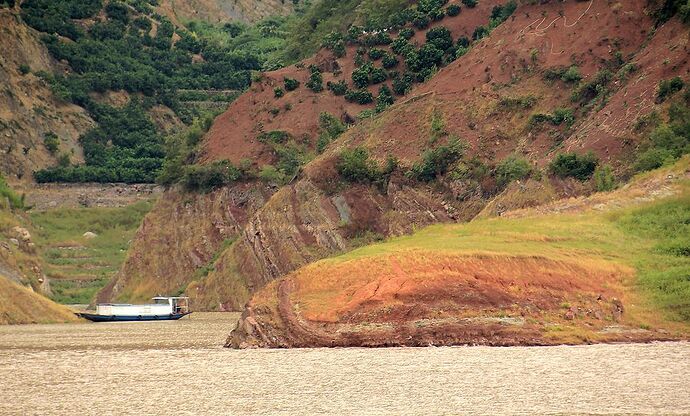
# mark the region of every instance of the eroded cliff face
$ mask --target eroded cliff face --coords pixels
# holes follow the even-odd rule
[[[98,295],[98,301],[115,300],[144,301],[157,294],[170,294],[181,293],[191,281],[202,276],[212,259],[233,240],[237,237],[250,217],[263,205],[270,194],[270,189],[250,184],[241,184],[205,194],[188,194],[173,189],[163,193],[154,208],[145,218],[136,235],[122,269],[116,276]]]
[[[201,20],[213,23],[227,22],[233,20],[239,20],[247,22],[254,22],[269,16],[286,15],[293,11],[294,5],[292,0],[161,0],[157,9],[160,13],[167,16],[175,23],[181,24],[188,20]]]
[[[59,100],[52,93],[48,85],[35,74],[39,71],[60,72],[60,67],[52,59],[38,37],[38,33],[24,24],[13,10],[0,7],[0,100],[0,173],[4,174],[10,182],[32,181],[32,172],[55,164],[60,153],[68,153],[73,161],[81,160],[81,149],[77,141],[78,137],[92,126],[93,122],[82,108]],[[49,136],[57,137],[60,143],[57,150],[51,153],[43,142]]]
[[[373,242],[387,237],[401,235],[433,223],[442,222],[465,221],[471,219],[482,205],[480,201],[460,203],[449,198],[447,194],[429,187],[412,184],[402,178],[393,178],[384,190],[368,186],[352,186],[340,192],[330,193],[319,188],[310,177],[306,177],[293,185],[282,188],[248,221],[239,238],[218,260],[207,277],[190,285],[188,293],[195,298],[195,306],[207,309],[240,310],[251,294],[269,282],[313,261],[349,250],[360,245]]]

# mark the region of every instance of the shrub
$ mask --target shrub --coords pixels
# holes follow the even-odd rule
[[[261,181],[268,183],[282,184],[285,179],[284,175],[273,165],[265,165],[261,167],[261,168],[257,176]]]
[[[313,64],[309,66],[310,75],[309,79],[305,85],[308,88],[315,92],[321,92],[323,89],[323,78],[320,70],[317,66]]]
[[[386,108],[394,103],[394,98],[390,89],[384,84],[379,90],[379,94],[377,98],[376,108],[376,112],[381,112]]]
[[[573,152],[574,153],[564,153],[558,154],[554,160],[550,164],[550,171],[555,175],[561,178],[573,177],[581,181],[589,179],[592,175],[598,163],[597,157],[591,152],[584,155],[579,155]]]
[[[415,32],[414,29],[410,28],[405,28],[400,30],[399,35],[401,38],[409,40],[410,39],[414,36]]]
[[[457,140],[453,140],[447,145],[427,150],[423,153],[420,161],[414,163],[409,173],[410,176],[416,180],[428,182],[433,180],[438,176],[445,174],[453,163],[460,159],[464,153],[464,146]]]
[[[466,6],[470,8],[474,8],[478,3],[478,1],[476,0],[462,0],[462,3]]]
[[[398,65],[398,59],[393,54],[386,52],[383,57],[382,62],[383,67],[387,69],[393,68],[394,67]]]
[[[18,70],[21,75],[25,75],[31,72],[31,69],[29,65],[25,64],[21,64],[20,66],[19,64]]]
[[[372,84],[377,84],[385,81],[388,77],[388,75],[386,71],[382,68],[374,67],[371,71],[370,79]]]
[[[317,142],[317,149],[320,154],[329,143],[336,139],[346,130],[346,126],[341,121],[330,114],[325,112],[319,114],[319,138]]]
[[[670,96],[681,90],[684,86],[684,81],[680,77],[676,76],[676,77],[666,80],[659,81],[659,86],[657,94],[657,101],[662,102],[666,100]]]
[[[44,145],[51,154],[55,155],[59,149],[60,141],[59,137],[53,132],[49,132],[44,135]]]
[[[499,102],[499,106],[503,108],[511,110],[520,109],[527,109],[531,108],[536,104],[537,100],[536,96],[530,95],[525,96],[517,97],[508,97],[502,98]]]
[[[412,23],[417,29],[421,30],[425,29],[429,26],[430,22],[430,17],[426,14],[419,13],[417,14],[416,14],[412,21]]]
[[[560,79],[565,82],[573,83],[577,83],[578,82],[582,79],[582,75],[580,74],[579,69],[576,65],[571,65],[560,77]]]
[[[276,144],[285,143],[291,138],[290,134],[284,131],[278,130],[275,130],[263,133],[258,136],[258,140],[263,143],[272,144]]]
[[[347,83],[343,80],[341,80],[337,82],[330,82],[332,81],[327,82],[327,88],[332,91],[334,95],[339,96],[345,95],[347,93],[348,89]]]
[[[370,76],[374,66],[369,63],[367,63],[358,68],[354,69],[351,75],[353,83],[356,88],[364,88],[368,86],[370,82]]]
[[[444,51],[447,50],[453,46],[453,41],[451,33],[447,28],[442,26],[438,26],[429,30],[426,34],[426,38],[427,42],[431,43],[439,49]]]
[[[446,14],[451,17],[459,15],[461,12],[461,8],[459,5],[455,4],[450,4],[446,9]]]
[[[573,110],[568,108],[556,108],[550,120],[552,124],[557,125],[564,123],[569,127],[575,122],[575,116]]]
[[[370,49],[368,54],[370,59],[375,61],[382,58],[384,55],[385,51],[381,49],[375,48],[371,48],[373,49]]]
[[[515,155],[510,155],[498,164],[495,171],[497,184],[502,187],[515,180],[523,179],[528,177],[532,170],[530,163],[525,159]]]
[[[600,70],[590,82],[582,84],[573,92],[572,99],[574,101],[589,101],[600,96],[604,95],[608,92],[606,87],[613,78],[613,74],[609,70],[605,69],[604,70]]]
[[[391,44],[391,50],[396,54],[403,56],[405,56],[409,51],[414,50],[414,47],[409,41],[402,37],[397,37]]]
[[[642,172],[656,169],[669,163],[675,159],[671,151],[666,149],[652,148],[641,153],[637,156],[634,168],[636,172]]]
[[[209,191],[224,186],[241,178],[241,172],[228,161],[224,160],[205,165],[192,165],[186,167],[182,180],[182,184],[187,190],[198,191]]]
[[[345,96],[346,100],[350,102],[355,102],[362,105],[367,104],[373,102],[373,94],[364,88],[359,90],[348,90]]]
[[[376,162],[370,159],[368,151],[362,147],[358,147],[351,149],[346,149],[341,152],[336,163],[336,168],[340,176],[345,180],[349,182],[360,183],[367,183],[376,181],[380,175]]]
[[[490,32],[490,31],[487,27],[480,25],[481,26],[477,26],[473,32],[472,37],[473,40],[479,40],[487,36]]]
[[[607,165],[600,166],[595,170],[594,175],[595,187],[598,192],[610,191],[616,188],[616,183],[614,175],[611,166],[607,164]]]
[[[6,181],[4,177],[0,173],[0,198],[8,200],[11,208],[18,209],[23,209],[25,206],[25,196],[23,195],[19,196],[10,188]],[[2,205],[0,202],[0,208]]]
[[[276,98],[280,98],[284,96],[285,92],[285,90],[284,89],[280,87],[276,87],[275,89],[274,87],[274,95]]]
[[[300,84],[300,82],[295,79],[289,78],[284,78],[284,82],[285,90],[290,91],[292,91],[298,88]]]
[[[408,73],[404,73],[404,74],[393,79],[392,86],[395,93],[399,95],[404,95],[408,92],[411,87],[414,80],[413,74]]]

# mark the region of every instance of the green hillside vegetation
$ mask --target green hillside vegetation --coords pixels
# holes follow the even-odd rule
[[[30,218],[36,231],[34,239],[40,250],[45,272],[51,280],[54,301],[66,304],[80,304],[89,303],[97,293],[117,271],[124,260],[129,245],[144,216],[152,206],[152,202],[140,202],[123,208],[90,208],[70,209],[64,208],[31,213]],[[95,233],[96,237],[89,239],[82,236],[86,231]]]
[[[198,22],[188,22],[184,28],[175,27],[169,20],[153,11],[154,0],[109,1],[93,0],[28,0],[22,3],[21,15],[26,23],[43,33],[42,38],[54,58],[68,62],[72,71],[68,75],[41,73],[37,74],[48,82],[58,97],[86,108],[99,125],[79,138],[85,152],[85,166],[73,166],[68,154],[58,155],[58,166],[36,172],[35,177],[38,182],[153,182],[161,167],[164,155],[164,139],[156,129],[146,111],[158,103],[171,108],[184,123],[191,123],[199,114],[193,107],[181,104],[177,90],[245,90],[251,83],[250,71],[261,69],[269,54],[281,48],[281,19],[268,20],[251,27],[231,24],[216,26]],[[91,95],[108,91],[126,91],[133,97],[127,107],[117,108],[96,102]]]

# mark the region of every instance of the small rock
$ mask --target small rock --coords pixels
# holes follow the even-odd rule
[[[16,226],[12,228],[12,232],[17,236],[17,238],[22,240],[23,241],[27,241],[31,240],[31,235],[28,230],[22,227]]]
[[[98,236],[96,235],[98,234],[89,231],[87,232],[85,232],[82,236],[87,239],[92,239]]]
[[[15,238],[11,238],[10,237],[9,242],[12,244],[16,246],[19,246],[19,241]]]

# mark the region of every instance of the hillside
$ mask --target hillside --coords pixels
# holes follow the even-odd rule
[[[59,152],[67,152],[77,162],[83,159],[82,152],[77,140],[78,136],[92,127],[94,122],[82,108],[58,99],[53,95],[49,85],[36,75],[41,71],[49,73],[62,71],[63,67],[54,60],[40,41],[38,32],[26,26],[14,12],[0,6],[0,47],[4,51],[0,56],[0,83],[2,87],[0,94],[0,146],[3,156],[0,160],[0,170],[12,182],[31,182],[33,171],[56,164]]]
[[[388,32],[391,40],[366,40],[375,35],[355,29],[351,37],[328,36],[327,47],[303,63],[265,74],[218,118],[200,145],[202,165],[181,167],[182,187],[165,192],[142,226],[121,271],[100,299],[144,298],[160,291],[187,291],[200,309],[239,310],[254,292],[273,280],[313,262],[375,241],[409,233],[431,224],[469,221],[477,215],[486,216],[612,188],[639,172],[670,163],[687,151],[688,93],[687,27],[679,18],[660,19],[653,6],[644,1],[610,4],[572,1],[535,4],[482,1],[474,8],[462,6],[459,14],[446,13],[453,3],[442,5],[445,15],[421,29],[409,23]],[[397,67],[378,79],[380,54],[386,56],[388,46],[398,45]],[[385,91],[380,84],[388,86],[395,103],[379,92],[377,103],[354,104],[367,91]],[[226,195],[248,188],[260,193],[262,199],[230,198]],[[196,224],[197,233],[188,233],[188,224]],[[345,89],[333,86],[337,79],[344,81]],[[169,217],[184,226],[169,227]],[[158,241],[169,241],[165,248],[156,246]],[[171,246],[176,256],[165,256]]]
[[[211,23],[217,23],[238,20],[246,22],[254,22],[266,17],[289,14],[293,9],[294,1],[272,0],[161,0],[156,8],[161,14],[166,16],[176,23],[192,20],[201,20]]]
[[[475,221],[461,225],[435,225],[411,235],[368,246],[340,256],[310,264],[270,284],[254,295],[237,327],[227,340],[227,346],[238,348],[258,347],[411,346],[472,344],[495,345],[531,345],[683,339],[690,337],[688,287],[683,281],[690,264],[684,253],[689,244],[687,219],[690,214],[690,158],[673,167],[641,178],[615,192],[581,200],[577,211],[538,209],[519,216]],[[601,208],[604,201],[612,201],[616,207]]]
[[[67,308],[57,304],[45,297],[52,294],[48,278],[44,274],[38,251],[31,232],[28,228],[28,221],[23,212],[23,199],[14,193],[6,184],[4,180],[0,175],[0,324],[46,323],[55,322],[68,322],[77,321],[76,316]]]

